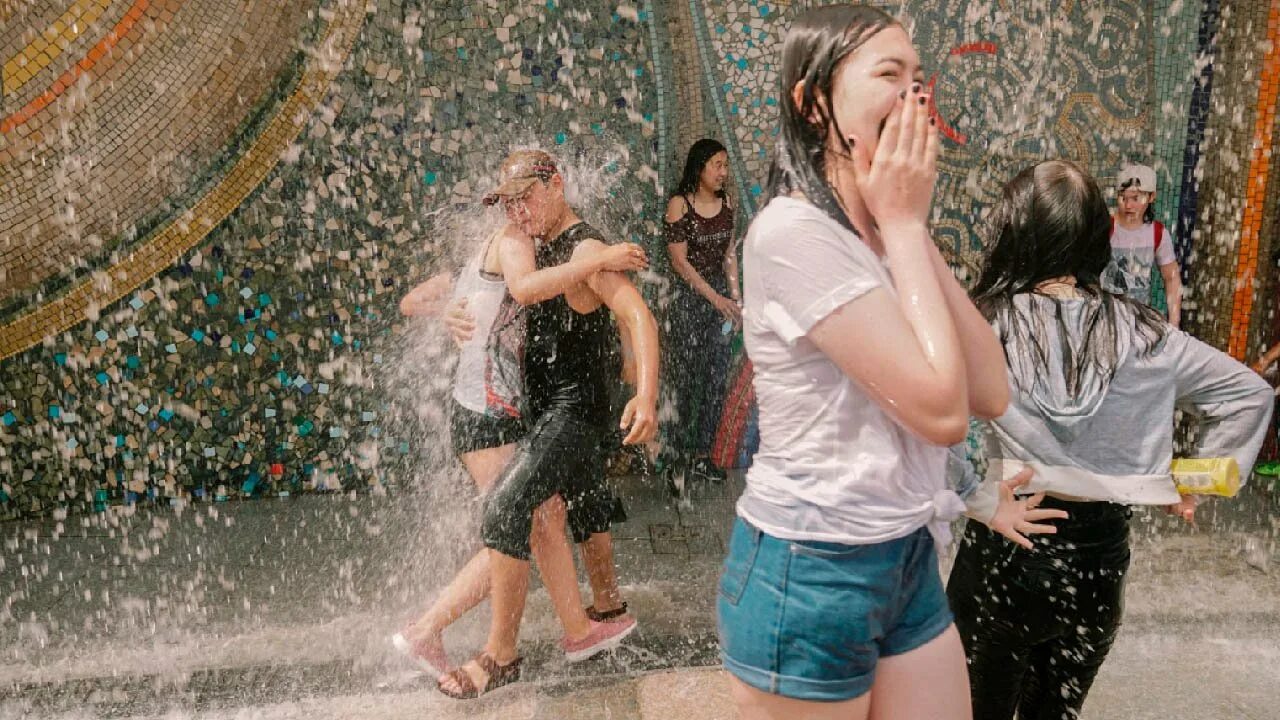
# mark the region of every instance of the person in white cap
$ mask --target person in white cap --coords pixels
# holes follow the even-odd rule
[[[487,492],[510,461],[526,429],[520,410],[518,354],[503,352],[489,342],[491,330],[498,325],[504,298],[509,292],[499,254],[507,233],[518,232],[505,224],[487,237],[474,257],[460,273],[440,273],[414,288],[400,303],[401,313],[411,317],[441,317],[460,350],[449,405],[449,439],[451,448],[483,494]],[[604,539],[575,530],[593,593],[593,604],[585,609],[578,607],[577,573],[563,525],[579,529],[592,520],[580,502],[571,511],[561,502],[535,514],[530,545],[554,608],[565,617],[565,632],[582,631],[588,620],[604,621],[627,615],[627,603],[621,600],[610,545],[603,545]],[[392,643],[435,679],[452,670],[443,641],[443,631],[489,595],[488,550],[483,548],[459,571],[422,615],[392,637]],[[648,267],[645,251],[634,243],[618,243],[590,256],[526,274],[514,290],[529,302],[552,298],[596,273],[638,271]],[[521,342],[523,327],[512,324],[503,336]]]
[[[534,516],[560,500],[580,516],[573,529],[575,538],[609,557],[597,567],[612,568],[612,497],[603,485],[603,439],[610,425],[625,430],[624,445],[652,441],[657,428],[658,326],[638,291],[624,273],[601,270],[584,277],[566,278],[554,298],[529,290],[527,280],[538,271],[588,261],[609,249],[601,233],[582,221],[566,201],[563,179],[552,156],[540,150],[516,150],[502,162],[499,185],[485,197],[485,204],[501,204],[514,231],[503,234],[498,255],[507,291],[488,342],[502,346],[516,319],[523,318],[516,332],[528,341],[512,344],[511,351],[521,356],[518,382],[523,388],[522,416],[528,426],[511,459],[486,496],[481,531],[489,556],[491,623],[485,647],[473,660],[441,677],[437,688],[454,699],[472,699],[519,679],[522,667],[516,644],[528,586]],[[559,610],[566,632],[559,645],[570,663],[579,661],[619,645],[637,626],[628,614],[595,620],[581,606],[581,597],[570,597]],[[624,332],[633,362],[635,393],[618,418],[612,414],[610,392],[612,380],[627,372],[617,333]],[[554,521],[563,533],[565,518]]]
[[[1157,175],[1151,167],[1138,164],[1125,164],[1117,175],[1117,209],[1114,215],[1111,239],[1112,261],[1104,274],[1103,285],[1107,289],[1151,306],[1154,299],[1151,284],[1153,266],[1158,266],[1164,282],[1168,319],[1174,327],[1180,327],[1181,295],[1182,287],[1178,262],[1174,249],[1174,239],[1162,223],[1154,218],[1153,206],[1157,185]]]

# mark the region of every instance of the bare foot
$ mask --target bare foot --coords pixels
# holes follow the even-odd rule
[[[424,630],[411,626],[392,640],[396,647],[414,660],[433,678],[438,678],[449,671],[450,667],[440,631]]]
[[[504,664],[498,664],[488,653],[482,653],[461,667],[447,674],[439,680],[438,687],[442,693],[456,699],[468,699],[483,695],[490,691],[519,680],[521,672],[521,658],[514,657]]]
[[[466,663],[456,670],[442,676],[438,683],[440,689],[447,695],[456,696],[462,694],[471,688],[463,688],[464,683],[458,678],[459,671],[464,673],[470,678],[473,688],[482,689],[486,687],[489,677],[488,673],[480,666],[476,660],[471,660]]]

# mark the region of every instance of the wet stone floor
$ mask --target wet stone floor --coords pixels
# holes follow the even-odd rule
[[[441,546],[441,528],[421,521],[421,499],[399,497],[307,497],[228,504],[183,512],[145,511],[93,527],[49,521],[0,527],[6,550],[0,585],[7,612],[0,624],[0,718],[183,718],[567,718],[733,718],[726,678],[718,668],[714,621],[715,584],[740,482],[692,484],[689,497],[679,503],[653,478],[620,479],[630,517],[615,529],[615,545],[623,588],[641,627],[621,650],[583,663],[567,665],[556,649],[557,629],[544,591],[534,583],[522,633],[526,680],[473,702],[447,700],[392,651],[385,639],[424,605],[465,554],[459,540]],[[1252,487],[1233,504],[1210,507],[1196,529],[1180,527],[1157,514],[1139,513],[1134,518],[1134,552],[1125,625],[1086,705],[1085,718],[1231,718],[1280,720],[1280,550],[1274,536],[1280,507],[1275,495]],[[452,658],[460,661],[480,647],[489,610],[484,604],[445,635]]]

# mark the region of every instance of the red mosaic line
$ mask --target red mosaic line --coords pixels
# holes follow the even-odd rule
[[[938,77],[936,73],[929,78],[927,85],[929,100],[928,111],[935,120],[940,134],[945,137],[960,145],[967,145],[967,136],[954,128],[942,116],[936,104],[935,88]],[[998,54],[998,47],[996,43],[988,41],[983,41],[959,45],[952,48],[949,52],[950,56],[957,57],[972,54]]]
[[[959,45],[950,50],[949,54],[953,56],[957,56],[976,53],[989,54],[997,54],[998,50],[996,43],[987,41]]]
[[[125,15],[102,40],[97,43],[83,58],[63,73],[48,89],[15,112],[0,121],[0,134],[8,134],[28,121],[42,110],[51,104],[69,88],[73,86],[80,77],[91,70],[124,38],[143,15],[150,4],[149,0],[136,0]]]

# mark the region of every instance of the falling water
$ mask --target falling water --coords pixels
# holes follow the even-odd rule
[[[3,306],[41,308],[79,280],[101,289],[116,282],[103,268],[126,260],[166,221],[188,228],[201,220],[189,211],[269,126],[306,66],[339,75],[298,112],[304,127],[279,153],[279,165],[202,240],[115,303],[87,305],[82,318],[3,361],[0,382],[0,542],[0,717],[462,717],[389,649],[386,637],[423,609],[476,547],[479,496],[446,445],[453,346],[436,323],[399,318],[395,303],[420,280],[462,266],[503,219],[476,203],[507,150],[543,146],[560,159],[570,203],[611,239],[646,243],[655,262],[636,282],[662,318],[672,282],[659,239],[660,187],[670,188],[685,147],[663,147],[664,138],[729,126],[733,147],[767,146],[776,100],[776,56],[787,20],[803,3],[638,2],[633,4],[369,2],[369,9],[337,1],[297,4],[282,26],[299,41],[240,50],[241,37],[203,37],[201,26],[245,28],[216,13],[145,19],[141,27],[173,44],[116,49],[121,56],[184,69],[182,49],[215,43],[191,75],[80,75],[50,109],[43,140],[0,138],[0,222],[23,230],[0,229],[0,255],[33,246],[46,276],[0,275]],[[900,2],[935,88],[936,109],[951,128],[935,205],[935,235],[960,275],[971,280],[980,255],[981,216],[1007,178],[1036,158],[1077,156],[1104,180],[1125,159],[1153,157],[1162,182],[1178,188],[1187,103],[1210,59],[1195,50],[1195,3],[1103,2]],[[1202,509],[1198,528],[1183,527],[1156,511],[1138,511],[1126,626],[1090,701],[1109,717],[1171,717],[1161,698],[1183,698],[1199,716],[1230,716],[1222,707],[1269,708],[1277,678],[1277,495],[1256,477],[1241,498]],[[611,657],[570,668],[554,652],[559,631],[543,590],[533,590],[523,632],[535,688],[564,680],[579,689],[662,668],[715,665],[714,584],[740,477],[695,485],[679,505],[653,477],[616,478],[632,518],[615,530],[623,589],[643,627],[635,642]],[[1188,290],[1198,332],[1220,337],[1230,323],[1238,227],[1250,159],[1235,141],[1253,131],[1252,99],[1218,89],[1211,110],[1218,135],[1205,139],[1192,174],[1201,193]],[[72,3],[41,2],[30,14],[0,1],[0,34],[5,52],[34,41],[38,31],[12,31],[7,21],[43,28]],[[125,120],[167,107],[188,108],[153,152]],[[489,615],[484,605],[445,636],[456,660],[481,647]],[[245,90],[210,107],[207,77],[239,70]],[[351,6],[364,29],[350,52],[327,28]],[[1151,42],[1185,48],[1182,65],[1146,70]],[[714,104],[730,83],[703,76],[700,51],[734,77],[735,103]],[[1223,39],[1236,54],[1257,27],[1237,19]],[[122,135],[142,149],[111,155],[95,140]],[[104,88],[132,93],[137,109],[94,100]],[[1160,193],[1161,216],[1174,228],[1178,193]],[[1256,82],[1253,64],[1218,84]],[[130,198],[129,212],[97,213],[118,197]],[[670,88],[659,104],[655,61]],[[0,116],[16,112],[6,85]],[[707,39],[686,13],[702,12]],[[661,113],[679,127],[662,136]],[[744,193],[763,178],[742,177]]]

